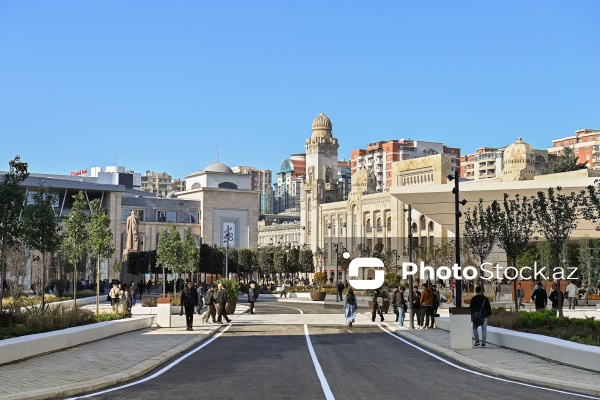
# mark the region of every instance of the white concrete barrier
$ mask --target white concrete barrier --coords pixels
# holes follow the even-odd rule
[[[102,339],[111,336],[149,327],[153,324],[154,316],[146,316],[148,317],[133,318],[103,322],[44,333],[23,336],[15,338],[5,339],[0,342],[0,364],[4,364],[31,357],[46,353],[64,349],[85,343]]]
[[[565,364],[600,372],[600,347],[581,344],[551,337],[543,335],[533,334],[515,331],[501,328],[488,326],[487,331],[487,342],[504,347],[513,349],[538,356]],[[444,317],[436,318],[437,325],[441,329],[450,330],[450,323],[448,318]]]

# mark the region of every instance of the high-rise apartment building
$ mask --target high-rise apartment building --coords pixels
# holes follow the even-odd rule
[[[529,173],[531,175],[530,180],[535,175],[539,175],[551,172],[553,165],[556,161],[557,156],[546,150],[540,149],[535,149],[530,145],[522,140],[522,138],[518,138],[514,144],[497,148],[495,147],[486,147],[478,148],[474,154],[465,155],[461,157],[460,166],[460,177],[468,179],[477,180],[498,179],[502,178],[503,172],[506,168],[506,152],[508,148],[514,149],[516,144],[523,155],[522,162],[527,164]]]
[[[185,180],[177,179],[173,181],[172,176],[165,172],[159,173],[151,171],[146,171],[145,175],[141,177],[141,189],[147,192],[154,193],[158,196],[166,197],[169,193],[183,191],[185,190]]]
[[[300,209],[300,202],[301,186],[305,179],[306,169],[306,154],[293,154],[281,164],[280,170],[277,174],[277,183],[274,184],[274,208],[273,212],[277,214],[285,212],[292,213],[299,213]]]
[[[547,149],[549,154],[560,155],[563,147],[568,146],[574,149],[575,153],[579,158],[580,163],[588,161],[588,168],[597,170],[600,169],[600,130],[589,129],[576,130],[575,135],[552,140],[553,146]]]
[[[250,189],[256,191],[260,192],[260,214],[271,214],[273,211],[273,199],[272,176],[272,171],[268,169],[259,169],[249,166],[235,166],[231,168],[234,173],[246,174],[250,176]]]
[[[369,143],[367,149],[359,149],[351,151],[351,173],[352,175],[362,168],[365,168],[375,174],[377,181],[376,190],[379,192],[388,191],[392,183],[392,165],[393,161],[407,160],[419,157],[441,154],[447,154],[451,156],[451,164],[452,172],[460,168],[460,149],[448,147],[443,144],[444,143],[420,141],[408,139],[392,140]]]

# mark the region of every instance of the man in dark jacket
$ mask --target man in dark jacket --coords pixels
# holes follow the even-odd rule
[[[474,346],[478,346],[481,344],[481,347],[486,348],[487,328],[488,317],[492,314],[490,301],[483,295],[481,286],[476,286],[476,295],[470,300],[470,312],[472,317],[473,325],[472,327],[475,340]],[[481,329],[482,333],[482,339],[480,344],[479,340],[478,327],[475,316],[476,312],[480,314],[482,319]]]
[[[218,286],[218,290],[216,300],[218,310],[217,311],[217,323],[222,325],[222,317],[230,324],[230,320],[227,316],[225,308],[227,300],[227,294],[225,290],[223,285],[219,283]]]
[[[256,286],[255,283],[251,283],[249,288],[248,291],[248,300],[250,304],[250,313],[254,315],[254,304],[257,299],[258,295],[258,291],[255,286]]]
[[[393,310],[396,316],[395,322],[398,322],[399,317],[400,313],[399,308],[400,307],[403,296],[400,292],[399,286],[396,286],[396,287],[392,295],[392,302]]]
[[[547,300],[548,300],[546,291],[544,289],[541,282],[537,282],[537,287],[533,292],[531,297],[534,302],[536,310],[537,311],[545,309],[547,305]]]
[[[551,306],[553,310],[557,311],[559,304],[559,298],[563,300],[562,304],[564,304],[564,295],[561,291],[557,290],[557,284],[553,284],[552,287],[552,291],[548,298],[551,302]]]
[[[191,331],[193,330],[193,317],[195,308],[198,304],[198,295],[197,290],[193,286],[193,281],[188,281],[186,288],[181,291],[181,303],[182,313],[185,308],[186,322],[187,327],[186,330]]]
[[[411,305],[413,316],[416,316],[417,320],[417,329],[422,329],[423,321],[423,317],[421,313],[420,300],[421,294],[418,290],[418,286],[415,285],[413,289],[412,298],[412,303]],[[414,327],[414,317],[412,321]]]

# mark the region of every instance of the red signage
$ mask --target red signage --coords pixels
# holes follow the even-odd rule
[[[87,169],[83,169],[83,170],[76,171],[72,171],[70,172],[70,176],[78,176],[87,175],[88,171]]]

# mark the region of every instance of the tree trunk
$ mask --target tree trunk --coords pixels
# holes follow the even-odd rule
[[[74,272],[72,282],[73,280],[73,290],[74,306],[75,314],[77,311],[77,266],[77,262],[74,267]]]
[[[42,251],[42,261],[41,270],[42,268],[41,275],[41,281],[42,293],[41,306],[42,310],[44,310],[45,304],[45,263],[46,253]]]
[[[557,280],[557,289],[559,293],[558,296],[558,315],[561,319],[562,318],[564,317],[563,310],[563,297],[560,293],[561,289],[560,284],[561,281],[559,277]],[[559,268],[559,263],[560,253],[557,252],[557,253],[555,257],[555,266]]]
[[[0,311],[1,313],[3,309],[2,307],[2,303],[4,296],[4,282],[6,279],[5,253],[5,243],[2,243],[1,256],[0,261],[1,259],[1,263],[0,267],[1,271],[0,286]]]
[[[100,265],[100,257],[98,254],[97,261],[96,282],[96,314],[99,315],[100,289],[100,269],[99,271]]]

